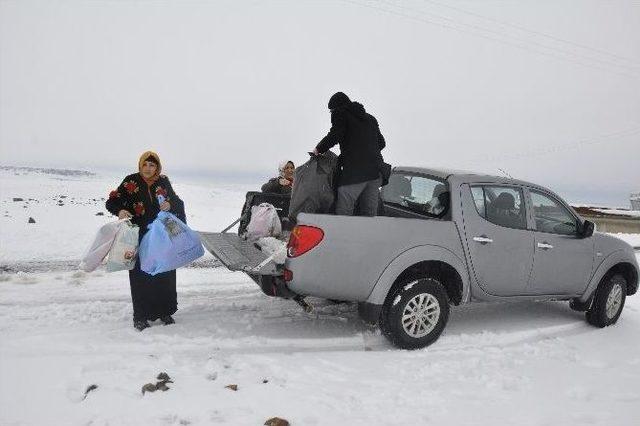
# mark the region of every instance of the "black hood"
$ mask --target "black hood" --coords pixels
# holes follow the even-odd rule
[[[346,105],[351,102],[351,101],[347,95],[342,92],[338,92],[331,96],[328,104],[328,108],[331,110],[342,107]]]

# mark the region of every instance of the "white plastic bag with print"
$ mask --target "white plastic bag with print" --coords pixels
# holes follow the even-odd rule
[[[136,256],[138,248],[139,227],[127,220],[121,223],[113,243],[109,251],[105,268],[107,272],[112,272],[124,270],[130,270],[134,268],[136,263]]]
[[[93,242],[84,255],[79,266],[80,269],[86,272],[91,272],[98,268],[109,252],[112,246],[120,226],[126,220],[123,219],[105,224],[99,229]]]
[[[274,206],[268,203],[263,203],[259,205],[251,207],[251,218],[249,223],[247,226],[247,238],[251,240],[256,240],[263,237],[276,237],[281,234],[282,229],[280,219]]]

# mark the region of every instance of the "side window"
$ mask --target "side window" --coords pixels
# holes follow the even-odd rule
[[[574,216],[563,206],[559,202],[544,194],[531,189],[531,196],[534,216],[536,224],[536,229],[541,232],[552,233],[566,235],[575,235],[577,232],[577,222]]]
[[[478,214],[487,220],[497,225],[510,228],[522,229],[526,229],[526,218],[522,190],[514,187],[498,186],[476,186],[471,188],[474,201]]]

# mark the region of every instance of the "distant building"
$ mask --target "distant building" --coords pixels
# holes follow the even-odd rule
[[[596,230],[601,232],[620,233],[632,233],[636,234],[640,233],[640,211],[635,211],[627,209],[619,208],[588,206],[574,206],[575,211],[582,217],[596,223]]]
[[[640,211],[640,193],[634,193],[630,195],[631,210],[632,209],[633,210]]]

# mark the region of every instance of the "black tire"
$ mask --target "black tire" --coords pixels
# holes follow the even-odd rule
[[[425,347],[436,341],[444,329],[448,320],[450,307],[445,289],[439,281],[433,278],[423,278],[407,283],[397,285],[387,297],[383,306],[380,318],[380,327],[383,334],[396,346],[403,349],[417,349]],[[432,314],[423,316],[424,320],[429,322],[429,325],[415,317],[405,319],[406,325],[403,325],[403,313],[420,308],[416,304],[422,299],[423,309]],[[437,309],[438,316],[434,315]],[[431,322],[428,321],[431,315]]]
[[[622,312],[626,298],[627,286],[626,278],[619,274],[607,276],[603,279],[596,290],[593,302],[586,314],[586,319],[588,323],[596,327],[603,328],[616,323]],[[608,301],[613,302],[610,307],[614,308],[608,312],[607,307]],[[616,299],[618,299],[618,303],[614,303]]]
[[[569,305],[572,310],[580,312],[586,312],[589,308],[591,306],[591,302],[592,302],[591,298],[585,302],[581,302],[578,298],[575,298],[570,300]]]

